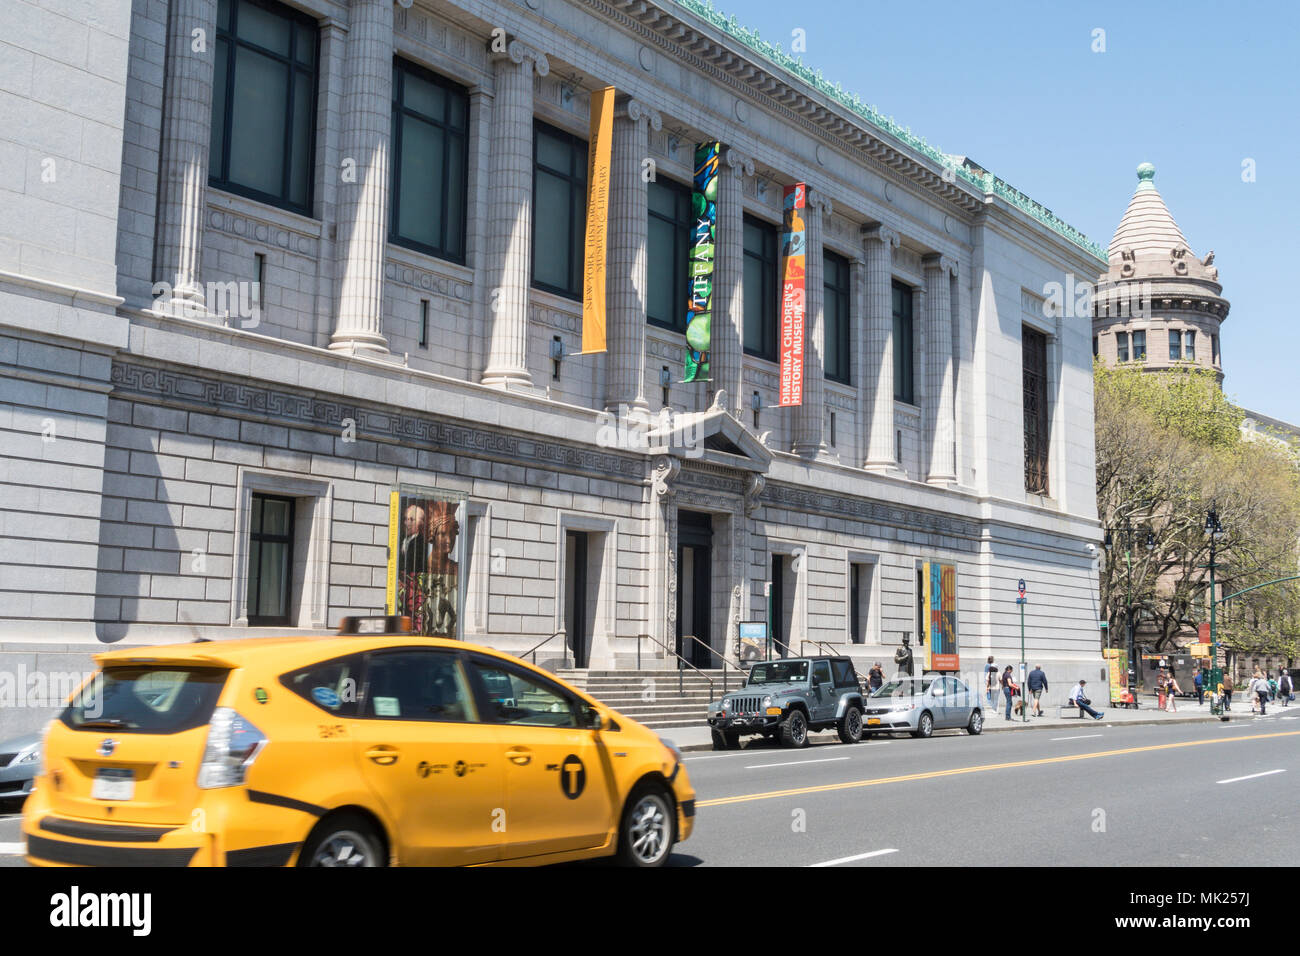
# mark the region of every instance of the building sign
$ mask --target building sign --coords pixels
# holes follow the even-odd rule
[[[922,638],[925,644],[926,670],[960,671],[957,625],[956,592],[956,565],[933,562],[922,563],[923,605],[926,612],[923,616],[925,632]]]
[[[747,662],[763,660],[769,658],[767,622],[763,621],[755,622],[739,622],[739,652],[738,657],[741,662]]]
[[[695,153],[694,190],[692,198],[693,226],[689,253],[688,274],[689,287],[688,293],[684,382],[703,381],[710,379],[709,358],[711,339],[717,214],[718,178],[721,144],[717,142],[698,144]]]
[[[582,354],[606,351],[606,259],[611,153],[615,87],[606,87],[591,94],[588,161],[588,187],[584,263],[582,346]]]
[[[778,406],[786,407],[802,405],[805,338],[806,254],[806,229],[804,217],[806,206],[806,183],[796,183],[785,188],[782,246],[782,291],[779,354],[780,377]]]
[[[458,639],[463,605],[463,583],[459,569],[464,565],[464,539],[461,533],[465,512],[465,496],[429,489],[400,486],[390,493],[387,593],[387,613],[408,616],[416,633]]]

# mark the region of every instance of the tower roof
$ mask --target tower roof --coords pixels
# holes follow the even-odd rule
[[[1138,257],[1157,256],[1167,260],[1172,249],[1190,247],[1153,182],[1156,167],[1149,163],[1143,163],[1137,167],[1138,185],[1110,243],[1108,252],[1111,263],[1117,262],[1123,249],[1131,249]]]

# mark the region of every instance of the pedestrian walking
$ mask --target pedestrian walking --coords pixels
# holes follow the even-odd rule
[[[996,697],[999,685],[999,672],[993,657],[989,655],[985,671],[986,683],[986,697],[987,709],[992,712],[996,712]]]
[[[1041,701],[1041,697],[1048,689],[1048,678],[1039,663],[1030,673],[1027,680],[1028,689],[1033,701],[1033,716],[1039,717],[1043,716]]]
[[[1203,704],[1204,690],[1204,684],[1203,671],[1198,667],[1194,676],[1194,687],[1198,702],[1198,707]]]
[[[1246,687],[1246,691],[1251,700],[1252,714],[1258,713],[1258,692],[1257,685],[1262,675],[1260,669],[1256,667]]]
[[[1259,711],[1259,715],[1266,715],[1266,705],[1268,701],[1269,692],[1267,680],[1261,676],[1255,678],[1252,682],[1252,688],[1258,701]]]
[[[1000,679],[1002,689],[1006,702],[1006,706],[1005,719],[1010,720],[1012,716],[1012,703],[1015,685],[1013,679],[1013,670],[1011,665],[1007,665]]]
[[[1156,682],[1157,700],[1157,705],[1159,710],[1165,710],[1166,706],[1167,677],[1165,669],[1162,666],[1159,670]]]
[[[1166,694],[1167,710],[1172,713],[1176,713],[1175,699],[1177,694],[1181,693],[1181,689],[1172,673],[1167,678],[1166,689]]]
[[[884,677],[882,663],[877,661],[869,671],[868,678],[869,690],[873,693],[882,686]]]
[[[1086,713],[1096,719],[1102,719],[1104,712],[1099,712],[1094,710],[1089,706],[1091,702],[1085,695],[1086,680],[1081,679],[1071,691],[1068,697],[1069,702],[1074,704],[1084,713]]]
[[[1278,694],[1278,680],[1269,672],[1267,676],[1267,680],[1269,687],[1269,697],[1270,701],[1276,701]]]
[[[1230,673],[1224,672],[1220,687],[1224,702],[1224,708],[1225,712],[1230,710],[1232,695],[1235,689],[1235,685]]]
[[[1294,697],[1294,687],[1292,679],[1288,671],[1284,669],[1281,673],[1278,683],[1279,684],[1278,693],[1279,698],[1283,707],[1289,707],[1289,703]]]

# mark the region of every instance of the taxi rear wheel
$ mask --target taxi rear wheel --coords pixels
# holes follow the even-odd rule
[[[372,826],[359,816],[342,815],[323,822],[307,841],[300,856],[299,866],[320,867],[384,867],[387,862],[382,853],[382,843]]]
[[[633,791],[626,804],[620,825],[617,859],[623,865],[648,868],[663,866],[667,861],[675,841],[676,827],[676,813],[672,799],[660,785],[644,784]]]

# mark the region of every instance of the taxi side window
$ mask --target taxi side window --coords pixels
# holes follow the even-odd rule
[[[370,656],[366,678],[366,688],[363,716],[367,718],[433,721],[466,722],[476,720],[472,698],[456,655],[450,652],[415,649],[411,650],[375,653]]]
[[[350,717],[356,716],[360,674],[360,656],[353,656],[317,663],[280,676],[280,681],[285,687],[331,715]]]
[[[486,704],[485,719],[492,722],[524,725],[575,728],[579,726],[573,701],[554,687],[512,668],[474,659],[471,665],[479,681]]]

